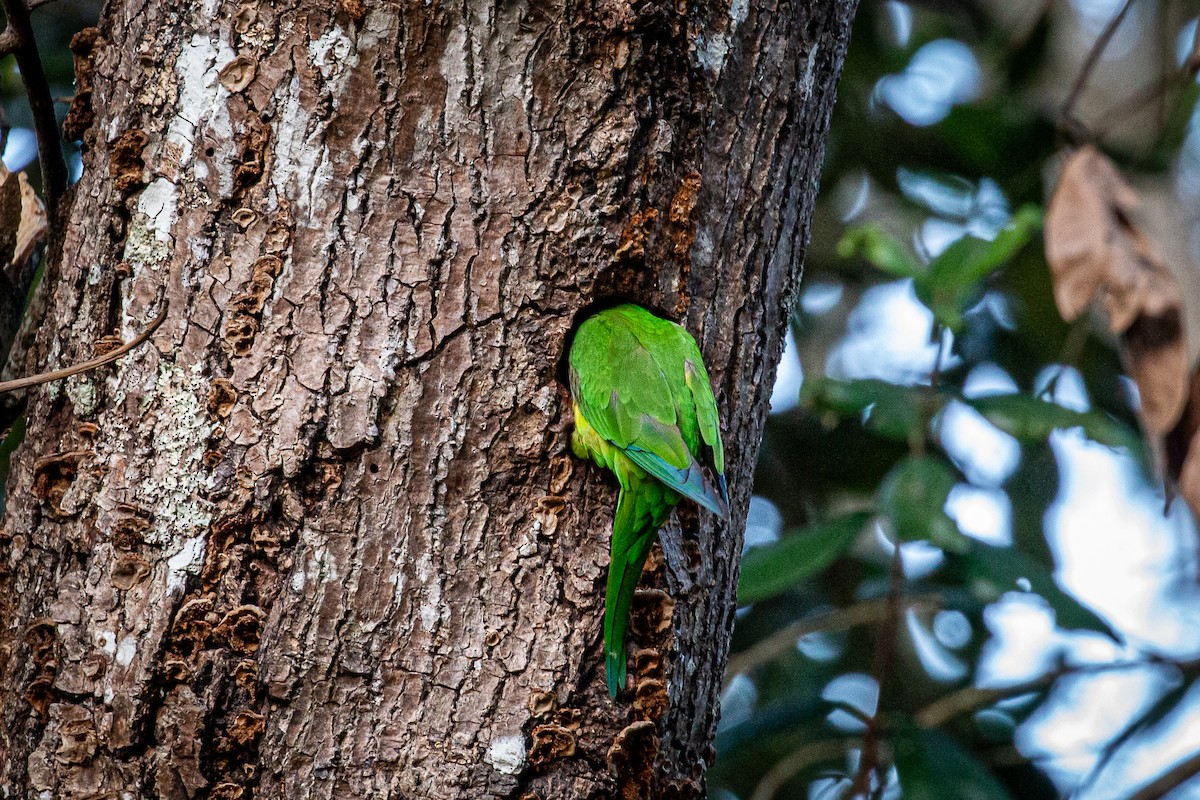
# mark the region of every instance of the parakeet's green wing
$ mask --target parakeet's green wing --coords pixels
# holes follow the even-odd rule
[[[715,403],[696,345],[682,328],[635,307],[620,307],[613,312],[633,308],[647,319],[602,316],[590,319],[581,327],[570,355],[571,390],[585,417],[600,436],[621,448],[632,461],[668,486],[722,516],[727,512],[727,499],[721,488],[714,486],[699,460],[701,438],[716,453],[721,453]],[[685,363],[693,358],[700,367],[690,379]],[[723,453],[712,466],[723,462]]]
[[[708,446],[711,460],[710,465],[718,477],[720,496],[727,507],[728,501],[727,485],[724,476],[724,452],[720,433],[718,412],[709,377],[694,341],[691,348],[695,351],[695,360],[689,359],[685,361],[685,369],[686,383],[693,397],[700,434],[704,444]]]

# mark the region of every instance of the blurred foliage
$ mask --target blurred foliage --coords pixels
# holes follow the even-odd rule
[[[710,798],[757,800],[775,798],[1056,799],[1073,793],[1041,755],[1019,749],[1019,726],[1043,709],[1055,686],[1089,668],[1051,657],[1041,678],[1005,689],[979,688],[980,658],[993,640],[983,614],[1012,593],[1040,597],[1060,629],[1090,631],[1128,646],[1106,621],[1059,585],[1045,518],[1062,482],[1050,434],[1069,429],[1131,458],[1151,483],[1151,461],[1113,339],[1088,320],[1067,326],[1054,305],[1040,228],[1055,153],[1067,143],[1058,132],[1057,108],[1045,102],[1047,79],[1064,95],[1075,75],[1053,75],[1052,40],[1065,17],[1044,3],[1024,31],[1016,31],[983,3],[864,2],[860,8],[834,114],[800,306],[792,327],[804,373],[799,405],[770,415],[754,489],[783,515],[778,536],[753,540],[744,558],[716,766],[709,773]],[[888,286],[909,292],[930,318],[929,361],[912,373],[899,363],[851,374],[834,354],[871,306],[874,291]],[[948,443],[943,427],[950,411],[968,414],[1011,437],[1021,456],[998,485],[979,478]],[[1163,112],[1149,148],[1109,148],[1125,167],[1162,173],[1176,158],[1195,105],[1194,85],[1162,96]],[[969,537],[949,511],[948,498],[961,486],[1001,492],[1010,507],[1010,544]],[[1151,702],[1099,753],[1089,784],[1114,753],[1153,729],[1182,702],[1197,668],[1169,664],[1178,679]],[[937,75],[922,74],[933,55],[962,62],[961,74],[976,70],[975,90],[904,114],[902,92],[938,96]],[[1083,383],[1086,407],[1061,399],[1057,384],[1067,373]],[[968,383],[981,368],[1004,375],[1010,387],[975,390]],[[1141,652],[1139,663],[1167,664],[1159,654]],[[896,541],[907,543],[905,569],[899,569]],[[1146,75],[1161,67],[1147,56]]]
[[[97,23],[102,3],[97,0],[53,0],[35,8],[32,13],[32,21],[39,51],[51,93],[56,101],[56,113],[61,125],[74,92],[74,58],[69,46],[73,36],[82,29]],[[14,171],[27,167],[34,186],[39,186],[40,178],[32,135],[32,117],[14,56],[0,58],[0,127],[13,132],[12,141],[5,151],[5,163]],[[64,155],[73,167],[73,177],[77,175],[79,153],[77,143],[63,142]]]

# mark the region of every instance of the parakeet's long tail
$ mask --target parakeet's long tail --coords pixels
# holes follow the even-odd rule
[[[607,681],[610,695],[615,697],[626,681],[626,638],[632,601],[649,550],[654,540],[655,529],[651,529],[638,536],[619,552],[614,545],[607,586],[605,622],[606,665]]]
[[[626,642],[631,606],[644,564],[659,528],[665,520],[677,496],[651,478],[623,481],[614,518],[610,563],[606,595],[604,627],[606,672],[609,692],[614,698],[625,685],[627,661]]]

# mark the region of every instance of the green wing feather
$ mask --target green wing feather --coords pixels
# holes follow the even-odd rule
[[[720,495],[724,505],[728,506],[728,495],[724,472],[724,452],[720,434],[718,413],[708,374],[694,342],[692,346],[696,351],[694,360],[685,360],[685,369],[686,383],[692,395],[701,438],[708,447],[711,454],[711,465],[718,478]]]
[[[585,321],[578,332],[569,357],[573,396],[584,416],[600,436],[623,450],[632,461],[678,492],[722,516],[727,514],[728,499],[723,476],[724,459],[715,399],[696,343],[683,328],[635,306],[627,305],[601,312]]]
[[[682,494],[723,517],[728,511],[728,497],[723,473],[724,461],[716,403],[698,346],[685,329],[636,306],[627,305],[601,312],[586,320],[578,331],[569,356],[569,374],[576,413],[575,450],[615,473],[621,486],[614,522],[605,614],[606,669],[610,693],[614,696],[625,681],[625,644],[630,604],[653,538]]]

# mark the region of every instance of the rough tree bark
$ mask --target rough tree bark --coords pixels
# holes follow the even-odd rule
[[[80,360],[137,329],[169,299],[169,317],[148,344],[113,366],[31,396],[27,439],[12,468],[0,553],[0,783],[11,797],[500,798],[699,797],[711,745],[751,472],[807,233],[826,128],[854,1],[539,0],[322,4],[110,0],[99,30],[76,39],[81,92],[70,117],[88,150],[47,275],[45,304],[10,372]],[[632,298],[682,319],[702,343],[722,411],[735,513],[728,525],[681,506],[637,602],[633,690],[615,704],[604,693],[600,621],[614,487],[569,455],[569,412],[558,360],[580,310],[615,297]]]

